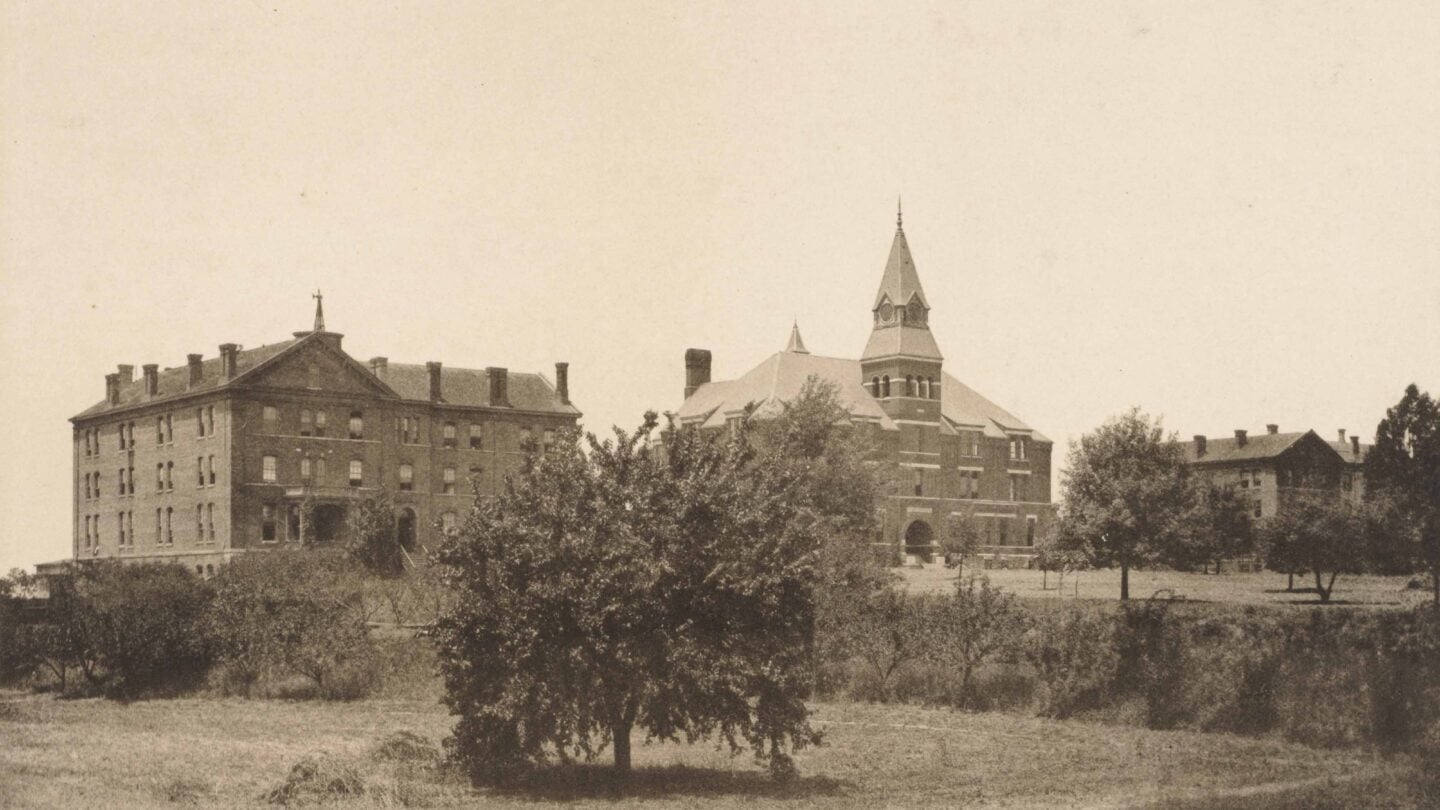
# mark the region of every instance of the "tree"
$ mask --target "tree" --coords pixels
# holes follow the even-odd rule
[[[904,665],[921,659],[926,653],[926,640],[928,632],[926,603],[923,597],[910,595],[897,588],[886,588],[870,595],[849,616],[845,631],[849,651],[867,665],[876,678],[877,688],[882,700],[890,697],[890,680]]]
[[[1366,570],[1369,555],[1365,545],[1365,527],[1359,510],[1335,492],[1293,492],[1283,499],[1276,514],[1259,522],[1259,535],[1268,568],[1281,573],[1312,573],[1321,603],[1329,603],[1335,581],[1340,573],[1361,573]]]
[[[404,572],[403,552],[397,534],[396,516],[392,501],[387,491],[382,488],[375,495],[360,500],[348,510],[350,527],[349,554],[371,574],[383,577],[396,577]]]
[[[1091,566],[1121,568],[1121,600],[1129,599],[1129,570],[1134,567],[1168,561],[1179,555],[1183,537],[1183,518],[1190,506],[1191,494],[1188,471],[1179,444],[1164,435],[1161,423],[1136,409],[1113,419],[1080,439],[1062,483],[1063,501],[1059,530],[1060,543],[1069,549],[1082,550]]]
[[[1220,573],[1221,561],[1253,553],[1255,544],[1254,527],[1250,504],[1233,491],[1201,479],[1193,479],[1195,490],[1192,497],[1190,510],[1184,517],[1182,529],[1185,541],[1178,544],[1172,560],[1178,567],[1189,569],[1198,567],[1203,570],[1214,564],[1216,574]]]
[[[957,568],[957,578],[964,576],[964,558],[974,555],[982,544],[982,537],[977,524],[973,517],[973,508],[965,514],[952,515],[948,521],[943,543],[946,565]]]
[[[1035,565],[1042,571],[1042,590],[1048,589],[1048,573],[1052,571],[1057,573],[1057,589],[1063,589],[1063,579],[1065,574],[1083,568],[1086,563],[1086,556],[1083,549],[1072,547],[1063,542],[1059,532],[1053,527],[1039,538],[1036,547]]]
[[[1366,500],[1392,517],[1398,533],[1412,550],[1413,557],[1431,576],[1435,607],[1440,610],[1440,403],[1411,383],[1397,404],[1389,409],[1377,428],[1375,443],[1365,458],[1364,467]]]
[[[874,518],[873,494],[829,491],[823,482],[865,467],[862,459],[845,457],[842,428],[816,422],[835,413],[802,397],[765,427],[763,442],[745,419],[728,435],[672,426],[654,443],[658,419],[649,413],[638,430],[603,441],[571,432],[541,455],[532,453],[495,500],[478,500],[464,527],[441,546],[443,576],[456,597],[434,627],[450,707],[459,718],[447,745],[478,781],[502,778],[553,753],[563,759],[593,756],[610,746],[618,773],[630,769],[630,736],[638,728],[663,741],[718,736],[735,752],[748,745],[779,777],[794,772],[787,750],[818,742],[803,701],[812,684],[820,555],[828,535],[856,533],[868,540]]]
[[[985,575],[973,574],[958,580],[954,594],[939,603],[927,630],[928,642],[925,647],[925,658],[931,662],[960,673],[961,681],[957,701],[961,707],[967,705],[973,673],[983,663],[1017,644],[1025,629],[1023,615],[1012,594],[1007,594],[991,584]]]

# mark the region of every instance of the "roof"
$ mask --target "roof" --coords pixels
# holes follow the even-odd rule
[[[872,359],[899,356],[936,360],[944,359],[931,332],[926,328],[903,325],[877,327],[872,331],[862,355],[863,358]]]
[[[216,389],[231,381],[224,380],[221,359],[219,356],[202,360],[200,382],[195,386],[189,386],[189,366],[182,366],[160,370],[158,374],[156,397],[146,397],[143,374],[128,383],[122,382],[118,404],[112,404],[105,398],[73,417],[79,419],[134,406]],[[237,352],[236,379],[250,370],[276,357],[299,343],[302,337]]]
[[[1365,458],[1368,454],[1373,445],[1360,444],[1360,449],[1358,454],[1355,453],[1354,448],[1350,442],[1343,442],[1335,441],[1333,442],[1327,442],[1342,458],[1348,464],[1363,464]]]
[[[897,222],[897,228],[879,289],[871,309],[878,308],[887,297],[894,306],[903,306],[908,304],[912,296],[916,296],[925,308],[929,309],[902,227]]]
[[[1277,433],[1261,433],[1248,436],[1243,447],[1235,437],[1206,438],[1206,453],[1200,457],[1196,451],[1196,444],[1193,440],[1181,443],[1188,463],[1217,463],[1270,460],[1278,457],[1286,452],[1307,436],[1313,436],[1317,442],[1336,449],[1335,444],[1323,441],[1312,431]],[[1343,456],[1348,458],[1348,449]]]
[[[860,361],[782,350],[737,379],[707,383],[699,387],[680,407],[676,417],[683,423],[697,423],[705,427],[723,426],[728,418],[742,414],[746,406],[753,403],[757,406],[756,415],[762,418],[776,414],[782,404],[798,395],[806,380],[813,375],[836,385],[840,403],[855,419],[875,422],[884,430],[899,429],[863,384]],[[1012,414],[947,373],[942,373],[942,416],[949,428],[982,429],[988,436],[1003,437],[1012,433],[1026,433],[1036,442],[1050,442]]]
[[[520,410],[576,415],[580,413],[574,406],[562,403],[554,386],[542,374],[507,372],[507,394],[510,406]],[[441,390],[444,404],[463,406],[489,406],[489,376],[486,370],[441,366]],[[429,401],[429,371],[425,365],[388,362],[382,378],[402,399]]]

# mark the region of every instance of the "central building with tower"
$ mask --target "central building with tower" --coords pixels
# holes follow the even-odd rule
[[[871,332],[859,359],[826,357],[809,353],[795,325],[786,347],[735,380],[711,380],[711,352],[700,349],[687,350],[685,399],[675,417],[680,424],[718,430],[739,419],[770,418],[814,376],[834,385],[855,426],[872,432],[880,462],[895,465],[899,484],[884,499],[879,543],[907,565],[941,561],[944,539],[958,528],[980,538],[979,556],[987,567],[1027,566],[1033,558],[1036,543],[1056,514],[1051,498],[1051,440],[944,370],[944,358],[930,328],[931,303],[926,298],[899,217],[897,229],[871,311]]]

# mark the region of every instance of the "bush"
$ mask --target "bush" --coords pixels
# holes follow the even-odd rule
[[[1118,623],[1113,612],[1102,609],[1068,607],[1038,618],[1026,636],[1025,657],[1035,672],[1037,681],[1036,708],[1040,715],[1062,719],[1084,710],[1098,708],[1104,704],[1119,671],[1120,657],[1117,645]]]
[[[207,625],[223,662],[227,689],[249,695],[263,678],[276,682],[288,674],[304,676],[313,687],[308,693],[326,699],[355,699],[370,693],[377,686],[374,648],[366,622],[361,569],[340,554],[322,550],[276,550],[240,556],[227,565],[217,579],[217,594]]]

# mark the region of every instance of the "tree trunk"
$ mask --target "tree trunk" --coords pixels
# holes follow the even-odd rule
[[[1042,568],[1042,591],[1048,590],[1048,570]],[[1440,602],[1440,595],[1437,595],[1437,602]]]
[[[1314,575],[1316,590],[1319,595],[1320,601],[1323,604],[1328,603],[1330,598],[1330,590],[1325,588],[1323,582],[1321,571],[1315,570]],[[1333,588],[1333,576],[1331,582]]]
[[[617,721],[612,728],[612,733],[614,753],[614,768],[617,773],[623,776],[628,775],[631,771],[631,735],[632,723],[628,721]]]
[[[1122,563],[1121,594],[1120,599],[1126,602],[1129,598],[1129,566]]]
[[[1294,592],[1294,574],[1290,573],[1288,576],[1287,592]]]

